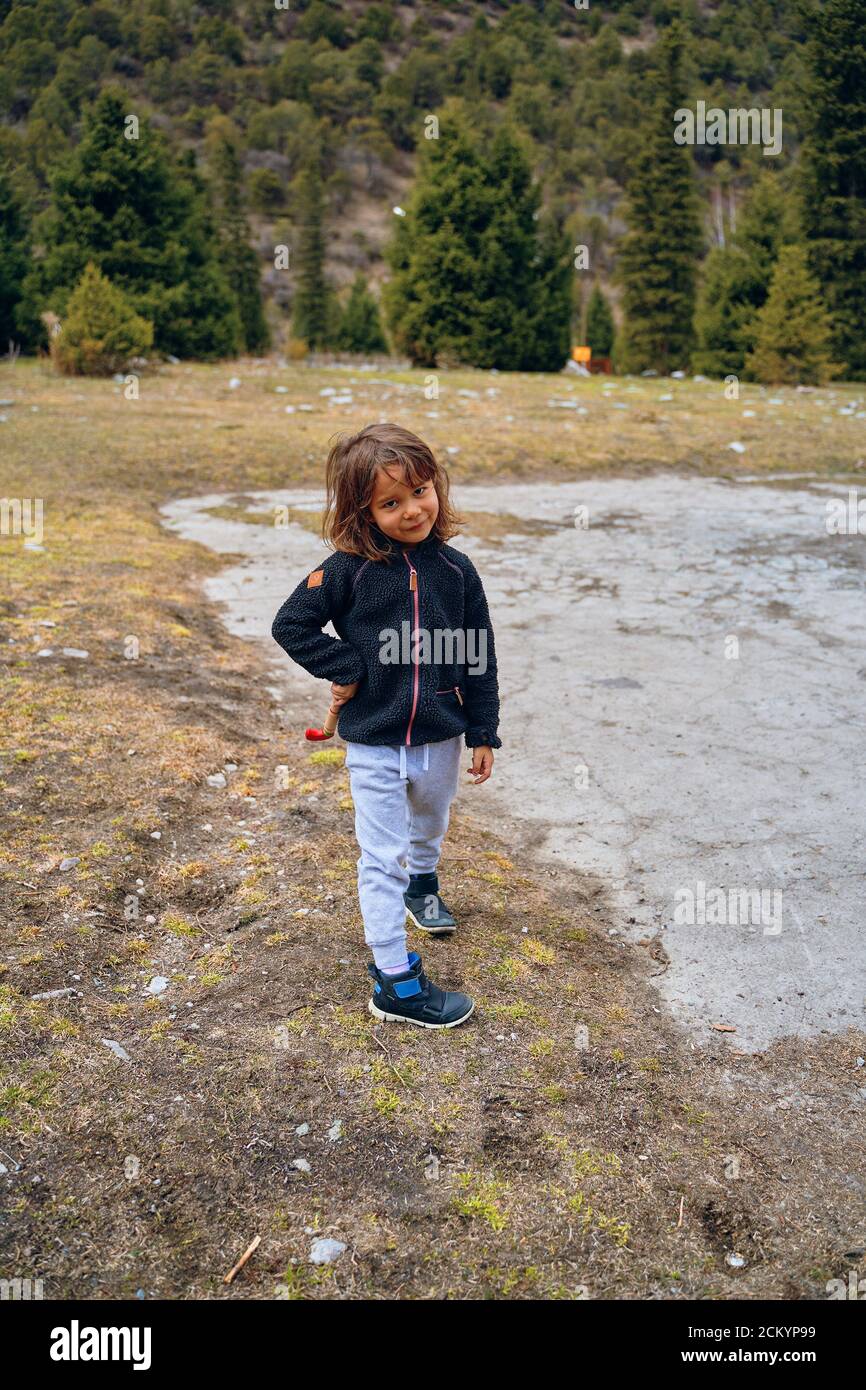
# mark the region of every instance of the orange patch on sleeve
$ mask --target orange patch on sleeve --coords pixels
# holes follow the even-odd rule
[[[320,569],[310,573],[307,583],[307,587],[310,588],[316,587],[321,585],[323,581],[324,571]]]

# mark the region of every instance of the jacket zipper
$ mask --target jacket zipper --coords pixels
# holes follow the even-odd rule
[[[419,605],[417,573],[404,550],[403,555],[409,568],[409,589],[413,594],[413,606],[414,628],[410,638],[410,653],[411,651],[411,642],[418,630],[419,624]],[[413,682],[413,699],[406,737],[406,745],[411,745],[411,731],[418,702],[419,670],[416,650],[415,654]]]

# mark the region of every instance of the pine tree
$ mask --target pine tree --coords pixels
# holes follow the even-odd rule
[[[27,333],[21,334],[21,327],[16,318],[16,311],[21,297],[22,285],[29,262],[29,240],[22,212],[15,197],[6,171],[0,166],[0,352],[7,352],[9,340],[23,341],[23,347],[29,346]]]
[[[293,331],[296,337],[304,340],[311,351],[328,345],[333,319],[328,310],[329,287],[326,281],[324,268],[325,250],[323,225],[324,215],[321,178],[318,157],[314,156],[307,163],[298,179],[297,204],[301,210],[296,263],[296,285],[293,316]]]
[[[833,324],[833,353],[847,362],[847,375],[854,380],[866,380],[866,149],[866,0],[827,0],[809,11],[806,53],[810,72],[809,113],[802,153],[800,186],[803,230],[811,269],[819,281]]]
[[[585,342],[590,348],[593,357],[610,357],[612,351],[615,331],[613,316],[607,300],[596,281],[593,286],[587,308]]]
[[[628,187],[626,220],[629,228],[620,245],[618,273],[621,279],[624,322],[619,351],[621,369],[632,373],[651,368],[663,373],[688,366],[693,340],[696,265],[702,241],[690,150],[674,142],[674,111],[683,105],[680,72],[683,32],[679,22],[673,23],[658,42],[656,70],[651,85],[651,105]]]
[[[497,129],[487,158],[482,164],[487,196],[486,223],[477,244],[478,270],[475,286],[479,304],[469,335],[466,360],[477,366],[522,371],[524,362],[533,358],[527,317],[536,305],[538,273],[534,261],[537,250],[540,191],[532,181],[530,165],[511,128],[503,122]]]
[[[389,325],[396,347],[407,353],[414,366],[436,366],[438,356],[469,359],[477,317],[483,308],[478,286],[481,269],[481,238],[489,223],[495,196],[486,179],[484,165],[457,102],[452,99],[441,112],[439,138],[422,142],[418,176],[404,217],[398,220],[394,238],[385,252],[392,274],[383,296]]]
[[[831,361],[833,325],[822,301],[820,287],[809,271],[806,249],[800,245],[789,245],[781,248],[774,270],[767,299],[757,316],[755,328],[755,349],[746,358],[746,372],[757,380],[770,384],[805,384],[820,385],[843,370],[842,366]]]
[[[222,118],[214,127],[211,134],[213,164],[219,196],[219,213],[217,219],[220,238],[222,264],[235,296],[242,326],[243,348],[250,353],[260,353],[270,345],[270,336],[264,313],[261,291],[261,270],[258,257],[249,243],[249,226],[244,212],[242,187],[243,177],[238,146],[229,122]]]
[[[782,243],[793,240],[794,232],[788,208],[776,176],[765,171],[751,190],[738,227],[725,248],[715,247],[706,259],[695,317],[696,344],[691,363],[695,371],[718,377],[742,372],[747,354],[754,347],[756,314],[766,300],[775,263]]]
[[[574,272],[571,239],[565,235],[555,216],[547,211],[538,220],[537,252],[532,265],[533,274],[529,300],[524,304],[517,306],[518,323],[522,318],[523,348],[513,368],[524,371],[560,372],[570,356],[572,304],[571,295]]]
[[[527,156],[508,125],[499,125],[485,159],[471,134],[464,104],[452,99],[441,112],[439,137],[422,150],[420,172],[406,212],[387,254],[393,274],[384,295],[389,322],[397,347],[407,352],[415,365],[426,366],[461,362],[503,370],[560,370],[568,355],[572,268],[565,238],[550,218],[539,218],[540,191],[533,184]]]
[[[218,358],[236,353],[240,340],[240,322],[233,295],[218,260],[219,247],[203,184],[195,168],[192,150],[174,161],[161,134],[143,119],[136,139],[125,138],[127,114],[134,105],[117,87],[105,88],[86,114],[80,144],[55,168],[51,182],[51,203],[34,227],[34,240],[45,254],[33,262],[24,282],[19,317],[36,321],[44,308],[63,316],[70,295],[90,259],[128,297],[135,311],[153,323],[156,349],[182,357]]]
[[[363,273],[359,272],[354,280],[346,306],[343,312],[337,338],[337,347],[343,351],[361,353],[387,352],[387,345],[382,326],[378,303],[370,293]]]
[[[124,369],[133,357],[145,355],[153,343],[153,324],[135,313],[127,297],[102,274],[92,262],[88,262],[82,277],[70,296],[60,332],[50,345],[59,370],[71,375],[107,376]]]

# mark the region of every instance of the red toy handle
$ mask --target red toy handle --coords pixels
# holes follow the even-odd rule
[[[333,737],[336,731],[337,723],[341,706],[333,703],[329,708],[322,729],[308,728],[305,733],[306,739],[310,741],[322,741]]]

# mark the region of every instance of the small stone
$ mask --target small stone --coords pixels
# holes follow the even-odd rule
[[[339,1241],[331,1239],[319,1239],[312,1242],[309,1258],[312,1264],[328,1264],[333,1262],[341,1256],[347,1248],[345,1244]]]

